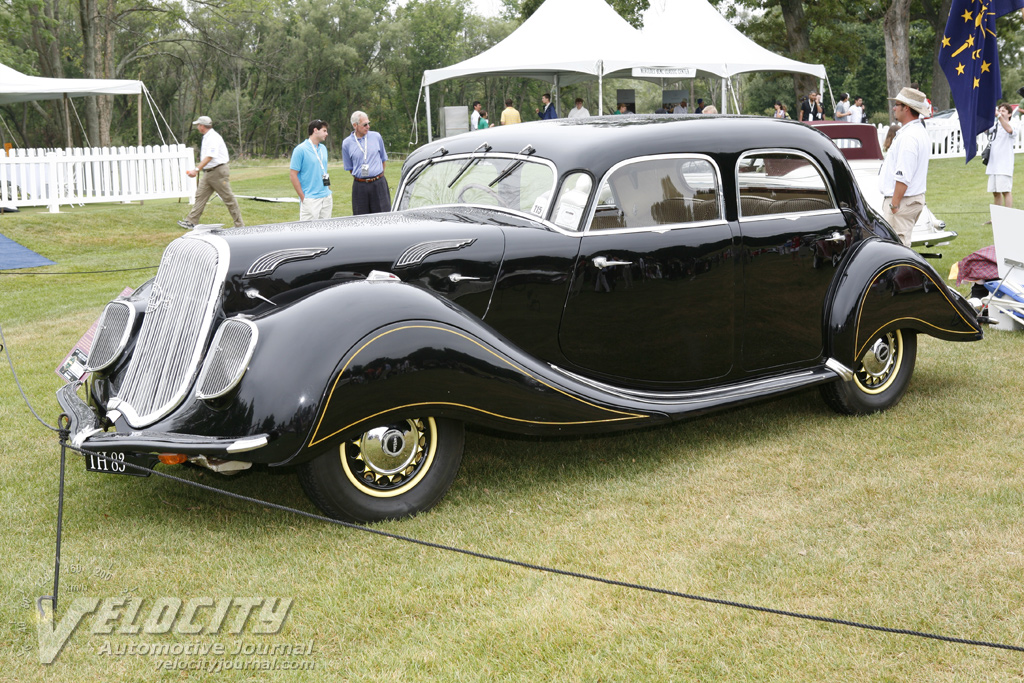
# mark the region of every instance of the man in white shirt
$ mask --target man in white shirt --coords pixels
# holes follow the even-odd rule
[[[862,97],[856,97],[854,104],[850,109],[849,123],[864,123],[864,114],[863,101]]]
[[[589,111],[584,106],[584,100],[581,98],[575,98],[575,106],[568,112],[568,119],[589,117],[590,115]]]
[[[883,218],[894,228],[903,244],[910,246],[913,228],[924,206],[929,157],[931,152],[931,141],[920,116],[926,116],[930,108],[926,95],[921,91],[905,86],[896,98],[887,98],[895,102],[892,110],[901,127],[894,139],[881,170],[880,188],[885,198],[883,205]]]
[[[1014,143],[1017,131],[1017,122],[1011,118],[1013,108],[1007,103],[1002,103],[997,107],[995,125],[993,129],[993,136],[990,143],[991,147],[989,162],[986,167],[986,173],[988,177],[988,189],[993,195],[993,204],[1012,208],[1012,188],[1014,169]]]
[[[194,229],[210,198],[215,191],[221,198],[233,219],[234,227],[240,227],[244,225],[240,210],[230,187],[228,165],[229,157],[227,148],[221,135],[213,129],[212,120],[207,116],[201,116],[193,123],[203,136],[200,153],[200,161],[196,168],[185,173],[190,177],[195,177],[202,172],[198,185],[193,208],[185,219],[178,221],[178,225],[185,229]]]
[[[470,131],[476,131],[479,127],[480,114],[482,105],[480,101],[475,101],[471,104],[473,110],[471,116]]]

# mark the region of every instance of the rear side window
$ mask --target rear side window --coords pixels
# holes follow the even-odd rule
[[[737,182],[739,193],[739,214],[741,219],[768,215],[802,213],[834,209],[835,205],[824,177],[816,165],[808,158],[796,152],[769,151],[748,154],[741,157],[737,169]]]
[[[721,218],[720,187],[716,168],[708,159],[680,157],[653,157],[624,163],[610,172],[599,188],[594,216],[591,222],[591,230],[624,229],[683,224],[717,220]]]

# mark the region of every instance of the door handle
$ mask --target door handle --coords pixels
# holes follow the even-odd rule
[[[457,283],[464,280],[479,280],[482,279],[478,277],[464,276],[457,273],[453,273],[448,276],[448,279],[453,283]]]
[[[593,265],[599,269],[603,269],[607,267],[616,266],[628,266],[633,264],[629,261],[618,261],[610,260],[606,257],[602,256],[597,256],[592,259]]]
[[[831,236],[824,241],[832,243],[841,243],[845,242],[845,236],[838,232],[833,232]]]

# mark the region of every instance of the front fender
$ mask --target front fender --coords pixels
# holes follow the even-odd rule
[[[909,329],[949,341],[974,341],[982,338],[982,331],[975,312],[961,295],[947,287],[932,267],[916,252],[900,244],[878,239],[867,239],[857,245],[834,281],[825,318],[825,332],[829,355],[849,367],[854,367],[872,341],[882,334],[898,329]]]

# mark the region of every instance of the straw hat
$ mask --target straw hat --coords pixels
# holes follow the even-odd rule
[[[923,116],[928,116],[930,113],[930,107],[927,101],[927,96],[919,90],[908,87],[904,87],[896,97],[887,99],[891,101],[900,102]]]

